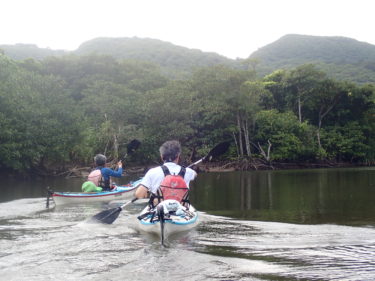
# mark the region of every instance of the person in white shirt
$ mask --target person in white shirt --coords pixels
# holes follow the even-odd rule
[[[164,163],[163,165],[167,167],[171,175],[178,175],[182,168],[178,163],[180,159],[181,151],[181,144],[177,141],[173,140],[171,141],[167,141],[160,146],[159,150],[161,158]],[[135,192],[135,198],[147,198],[149,193],[156,194],[165,175],[161,166],[149,169]],[[190,181],[194,180],[197,174],[193,169],[189,168],[184,168],[186,169],[184,177],[187,187],[189,187]]]

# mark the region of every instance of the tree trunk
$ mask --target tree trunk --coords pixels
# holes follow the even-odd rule
[[[331,111],[338,102],[340,97],[340,93],[336,95],[335,95],[331,104],[329,105],[328,106],[326,104],[321,106],[318,116],[318,127],[317,134],[318,144],[319,148],[322,148],[321,143],[320,132],[322,125],[322,121],[327,114]],[[325,106],[327,106],[325,112],[324,109]]]
[[[244,127],[243,125],[244,132],[245,142],[247,154],[250,158],[251,156],[250,141],[249,134],[248,121],[246,118],[244,121]]]
[[[237,118],[238,134],[238,139],[240,154],[240,155],[242,158],[244,154],[243,149],[243,139],[242,134],[241,119],[239,113],[237,113]]]
[[[268,163],[269,163],[271,158],[270,157],[271,150],[272,144],[268,139],[268,145],[267,152],[266,154],[259,142],[258,143],[258,147],[261,154]]]
[[[237,152],[237,155],[238,159],[240,155],[239,152],[239,148],[237,140],[237,139],[234,131],[233,133],[233,137],[235,144]]]
[[[319,122],[317,132],[317,136],[319,150],[320,149],[322,148],[321,143],[320,131],[321,129],[322,119],[320,115],[319,118]]]
[[[300,94],[298,97],[298,108],[299,122],[302,123],[302,111],[301,107],[302,107]]]
[[[114,159],[118,159],[119,152],[117,151],[119,151],[118,148],[119,148],[118,139],[116,134],[114,134],[113,137],[113,157]]]

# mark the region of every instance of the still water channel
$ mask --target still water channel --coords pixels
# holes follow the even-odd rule
[[[331,169],[216,173],[200,174],[191,188],[191,201],[200,212],[200,223],[196,229],[169,238],[164,248],[158,238],[135,231],[136,217],[144,205],[136,204],[128,205],[113,225],[89,224],[87,219],[105,208],[117,206],[124,202],[112,202],[108,204],[83,204],[58,206],[45,209],[45,186],[61,191],[79,191],[83,179],[67,179],[59,178],[25,181],[2,178],[0,185],[0,280],[192,280],[375,280],[375,168],[358,168],[354,169]],[[126,182],[136,178],[124,177],[121,182]]]

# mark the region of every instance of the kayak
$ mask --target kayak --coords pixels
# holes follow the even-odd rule
[[[187,207],[182,206],[178,201],[174,200],[166,200],[161,202],[158,206],[154,208],[147,206],[143,209],[138,217],[138,221],[139,223],[137,228],[141,231],[158,235],[161,239],[162,244],[167,237],[173,234],[178,233],[183,231],[187,231],[197,226],[199,221],[198,218],[198,211],[191,205]]]
[[[108,202],[114,200],[119,200],[128,199],[132,198],[135,190],[141,182],[141,179],[130,183],[126,185],[116,185],[113,189],[109,191],[93,192],[51,192],[52,199],[53,199],[56,205],[70,204],[79,203],[104,202]]]

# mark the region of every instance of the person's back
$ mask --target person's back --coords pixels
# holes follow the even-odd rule
[[[105,166],[106,162],[106,156],[105,156],[101,154],[97,154],[94,158],[95,163],[96,167],[92,172],[91,175],[92,173],[93,183],[97,182],[98,186],[102,187],[105,191],[111,190],[111,177],[115,177],[119,178],[122,177],[122,173],[123,171],[122,167],[122,163],[120,160],[117,164],[117,170],[114,170]],[[99,172],[100,174],[100,179],[99,176]]]
[[[153,194],[155,198],[161,197],[159,191],[159,195],[157,195],[161,184],[165,177],[165,175],[162,166],[158,166],[149,170],[143,178],[140,185],[137,189],[135,193],[135,197],[140,198],[146,198],[149,193]],[[181,153],[181,147],[179,141],[167,141],[159,149],[161,157],[164,163],[163,165],[167,168],[171,175],[177,175],[180,173],[182,166],[178,165],[179,158]],[[185,168],[185,173],[183,177],[188,189],[190,181],[194,179],[197,175],[195,171],[189,168]]]

